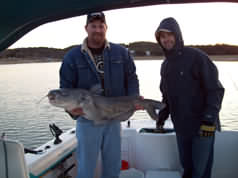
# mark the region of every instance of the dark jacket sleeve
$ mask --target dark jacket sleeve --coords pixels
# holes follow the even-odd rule
[[[202,120],[211,122],[215,123],[218,120],[219,116],[219,111],[220,111],[223,98],[224,94],[224,88],[219,80],[218,76],[218,72],[217,68],[214,63],[210,60],[208,56],[202,53],[201,53],[197,56],[201,59],[197,60],[199,63],[197,66],[197,71],[199,75],[200,80],[202,89],[204,90],[205,96],[205,105]]]
[[[70,55],[66,55],[63,60],[62,64],[61,65],[59,74],[60,76],[60,88],[75,88],[77,85],[77,72],[75,68],[75,64],[74,66],[71,60]]]
[[[76,75],[76,70],[72,63],[69,55],[66,55],[63,60],[62,64],[61,65],[59,74],[60,76],[60,88],[76,88],[76,80],[77,82]],[[65,110],[65,112],[69,114],[72,119],[76,120],[77,118],[77,116],[73,116],[69,111]]]
[[[139,90],[139,83],[138,78],[136,72],[136,67],[133,59],[130,55],[128,51],[127,54],[125,65],[125,86],[127,91],[127,95],[130,96],[137,96],[135,95],[139,96],[140,95]]]
[[[165,85],[165,81],[164,83],[165,77],[164,79],[165,75],[165,71],[166,63],[163,63],[161,67],[161,77],[160,86],[160,90],[162,94],[162,102],[166,104],[166,107],[162,110],[159,112],[158,120],[157,121],[157,125],[164,125],[165,120],[167,120],[169,116],[170,112],[169,111],[169,105],[166,92]]]

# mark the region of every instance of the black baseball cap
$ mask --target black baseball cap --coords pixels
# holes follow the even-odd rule
[[[91,13],[87,15],[87,20],[86,24],[88,24],[93,21],[96,20],[102,20],[100,21],[106,24],[106,21],[105,16],[103,12],[93,12],[95,13]]]

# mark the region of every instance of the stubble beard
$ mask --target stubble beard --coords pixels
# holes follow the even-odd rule
[[[92,35],[91,41],[92,45],[100,47],[102,47],[102,46],[105,42],[105,36],[102,34],[96,34],[96,33]]]
[[[169,51],[170,50],[172,50],[174,46],[174,43],[172,42],[165,42],[164,44],[164,48]]]

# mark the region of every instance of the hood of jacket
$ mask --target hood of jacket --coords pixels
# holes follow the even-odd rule
[[[179,25],[175,19],[171,17],[167,18],[162,21],[161,22],[155,33],[156,39],[159,44],[163,50],[166,56],[171,55],[178,52],[184,47],[184,43],[181,30],[180,29]],[[169,51],[164,48],[163,47],[161,44],[159,39],[159,35],[160,31],[167,31],[172,32],[175,36],[175,45],[173,49],[169,50]]]

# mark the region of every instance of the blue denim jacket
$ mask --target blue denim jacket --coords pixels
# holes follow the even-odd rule
[[[126,49],[120,45],[111,43],[107,43],[103,51],[104,65],[104,80],[105,96],[124,96],[139,95],[139,84],[136,73],[136,68],[133,60]],[[60,69],[60,88],[82,88],[88,90],[97,84],[101,84],[100,77],[97,71],[91,55],[89,51],[85,50],[84,44],[87,44],[84,42],[83,44],[73,48],[65,55]]]

